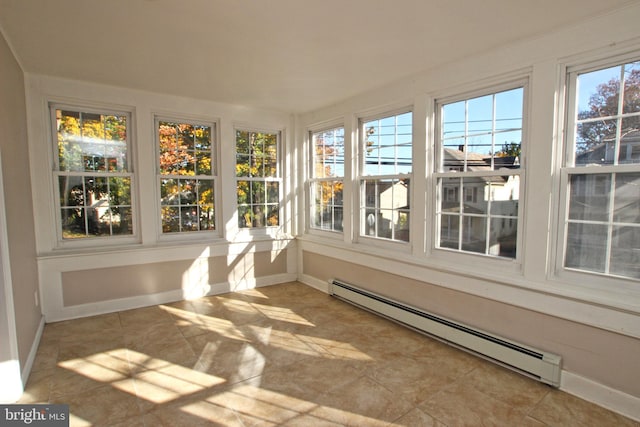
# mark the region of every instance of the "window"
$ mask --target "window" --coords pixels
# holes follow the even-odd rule
[[[261,228],[279,226],[280,222],[279,204],[280,200],[281,183],[279,163],[279,133],[271,133],[236,130],[236,165],[237,187],[238,223],[239,228]]]
[[[340,127],[328,130],[312,133],[311,137],[312,161],[310,185],[312,206],[311,223],[312,228],[335,231],[343,231],[343,192],[344,170],[344,128]]]
[[[412,112],[405,112],[400,114],[377,118],[361,120],[361,173],[359,178],[361,194],[360,219],[360,234],[363,236],[409,242],[410,208],[410,184],[412,168]]]
[[[640,62],[628,62],[605,68],[569,70],[569,123],[567,137],[565,163],[563,172],[566,206],[564,214],[564,267],[568,269],[613,276],[640,279],[640,160],[637,147],[640,143]]]
[[[215,230],[215,186],[216,160],[214,154],[214,126],[178,121],[156,119],[156,126],[158,145],[158,170],[159,174],[161,222],[163,233],[180,233]]]
[[[131,151],[129,135],[130,114],[122,112],[109,112],[70,108],[52,105],[51,109],[54,129],[55,145],[54,180],[57,186],[57,206],[60,216],[60,236],[63,241],[121,236],[131,236],[133,232],[133,211],[132,198],[133,178],[130,155]]]
[[[507,258],[516,258],[517,246],[518,203],[522,173],[520,162],[523,137],[523,113],[525,86],[518,86],[476,97],[437,102],[439,125],[437,169],[435,174],[437,185],[437,236],[436,247],[446,249]]]

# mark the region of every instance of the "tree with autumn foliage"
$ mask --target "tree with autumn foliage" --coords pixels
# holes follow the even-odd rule
[[[314,168],[312,176],[316,179],[313,185],[313,192],[315,199],[315,225],[324,228],[342,230],[342,217],[343,173],[340,169],[344,167],[344,143],[341,129],[333,129],[328,131],[314,134]]]
[[[273,133],[242,131],[238,130],[236,134],[236,166],[237,186],[238,224],[240,228],[252,228],[279,225],[279,213],[280,191],[278,176],[278,157],[277,153],[278,141],[278,134]]]
[[[577,154],[588,152],[605,142],[615,142],[620,125],[620,140],[631,134],[640,130],[640,115],[626,117],[622,120],[617,120],[616,116],[622,113],[626,114],[640,112],[640,62],[625,65],[622,92],[621,94],[621,79],[617,77],[598,85],[589,98],[587,109],[578,112],[578,121],[586,121],[578,125],[577,134]],[[619,108],[622,103],[622,112]]]
[[[78,238],[101,235],[131,234],[131,181],[129,177],[108,175],[112,173],[127,173],[127,115],[107,115],[75,111],[56,110],[59,183],[63,238]]]
[[[160,121],[158,125],[159,155],[159,166],[162,177],[160,185],[161,189],[162,220],[163,232],[179,232],[209,230],[215,229],[213,178],[209,178],[212,174],[211,162],[212,158],[211,141],[211,127],[207,126],[165,121]]]

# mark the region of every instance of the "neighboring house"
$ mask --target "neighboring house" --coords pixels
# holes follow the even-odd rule
[[[463,244],[469,250],[476,252],[484,252],[483,248],[475,248],[476,245],[484,246],[487,237],[497,243],[491,246],[490,254],[497,255],[515,252],[520,181],[519,176],[494,176],[464,177],[462,185],[458,179],[448,179],[443,181],[442,190],[442,211],[448,213],[442,219],[448,223],[441,225],[441,247],[457,247],[458,243],[459,221],[463,221]],[[450,171],[454,170],[463,171],[465,158],[468,172],[491,171],[492,158],[485,155],[446,148],[443,154],[445,168]],[[506,157],[493,157],[494,170],[519,168],[519,157],[508,156]],[[489,228],[491,235],[485,237],[485,220],[496,221]]]

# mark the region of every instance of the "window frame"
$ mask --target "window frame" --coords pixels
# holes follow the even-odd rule
[[[284,215],[283,196],[285,194],[284,161],[283,157],[284,147],[284,131],[280,129],[273,129],[257,127],[249,125],[238,125],[234,127],[234,147],[233,151],[234,161],[234,177],[236,185],[235,200],[234,224],[233,227],[239,235],[249,235],[268,236],[274,238],[283,230],[285,229],[286,219]],[[259,227],[239,227],[239,206],[237,193],[238,181],[274,182],[278,183],[278,225],[266,225]],[[272,134],[276,135],[276,177],[261,177],[239,176],[237,174],[238,157],[237,144],[238,132]]]
[[[95,248],[134,244],[140,242],[140,224],[139,217],[140,213],[137,162],[135,135],[135,127],[136,119],[134,110],[117,106],[49,100],[47,104],[50,134],[49,141],[51,160],[51,181],[54,199],[52,203],[56,228],[55,234],[56,240],[54,249]],[[61,197],[59,183],[59,176],[77,176],[126,177],[130,179],[130,200],[132,233],[124,235],[90,236],[76,239],[63,237],[61,207],[60,203]],[[57,137],[58,133],[56,110],[76,112],[80,114],[119,115],[127,116],[126,160],[127,168],[126,172],[115,173],[76,171],[69,173],[60,170]]]
[[[579,75],[640,61],[640,50],[617,55],[582,61],[562,66],[561,83],[563,96],[558,101],[560,114],[559,121],[562,129],[558,146],[559,160],[557,170],[558,176],[557,215],[553,225],[557,235],[553,251],[550,251],[553,278],[580,288],[601,291],[607,289],[611,292],[638,292],[637,287],[640,279],[585,270],[565,266],[568,242],[569,208],[571,191],[570,182],[572,176],[605,174],[612,176],[618,173],[640,173],[640,163],[621,163],[610,165],[575,165],[575,157],[578,90],[577,85]]]
[[[527,173],[526,166],[530,135],[529,126],[529,108],[531,93],[530,75],[515,76],[492,84],[451,95],[438,96],[434,100],[434,135],[433,166],[430,179],[432,195],[432,215],[431,240],[427,243],[430,258],[458,264],[464,263],[472,268],[486,266],[486,262],[495,263],[496,268],[505,268],[511,271],[521,271],[524,258],[524,243],[526,203]],[[442,135],[442,108],[446,105],[515,90],[522,87],[522,111],[521,142],[518,169],[500,169],[492,162],[493,169],[484,171],[462,171],[456,170],[444,171]],[[519,178],[516,232],[517,240],[515,246],[516,254],[514,258],[440,246],[441,225],[441,200],[446,197],[440,184],[441,180],[452,178],[480,178],[514,176]],[[503,215],[494,216],[484,213],[484,220],[506,220],[514,221],[512,217],[507,218]],[[466,193],[463,187],[463,191],[457,190],[459,200],[465,201]],[[486,237],[490,228],[485,225]]]
[[[327,125],[308,129],[308,175],[306,189],[307,198],[306,205],[307,209],[306,222],[307,226],[306,229],[308,233],[318,233],[329,237],[340,238],[344,235],[345,224],[349,219],[350,214],[344,210],[345,204],[345,186],[349,183],[346,176],[347,166],[347,138],[345,126],[341,123],[335,123]],[[337,181],[341,182],[343,187],[343,197],[342,201],[343,215],[343,225],[342,230],[338,230],[333,227],[329,228],[325,228],[317,226],[314,219],[316,207],[314,185],[320,182],[335,182]],[[329,177],[316,177],[315,170],[316,151],[315,148],[315,135],[325,132],[333,131],[334,132],[342,129],[343,159],[343,173],[341,176]]]
[[[157,234],[159,241],[184,241],[220,238],[223,234],[220,220],[222,208],[221,201],[221,187],[219,175],[220,171],[220,143],[219,124],[217,120],[174,114],[154,114],[153,118],[155,173],[155,204],[158,221]],[[215,229],[211,230],[164,232],[161,211],[163,206],[161,202],[161,179],[168,176],[178,179],[211,179],[213,183],[212,187],[214,191],[214,215]],[[159,125],[162,121],[199,126],[207,126],[211,128],[211,154],[212,160],[211,164],[212,174],[208,175],[181,176],[175,175],[161,175],[159,158],[160,150]]]
[[[398,250],[402,252],[411,253],[413,242],[416,237],[411,235],[412,227],[411,223],[414,210],[411,206],[411,202],[414,198],[414,183],[415,171],[413,165],[416,148],[415,137],[415,109],[413,104],[406,105],[388,109],[381,109],[357,116],[357,130],[356,171],[354,183],[356,189],[356,208],[352,211],[354,227],[354,242],[363,243],[377,247]],[[365,125],[367,122],[400,116],[405,114],[411,114],[411,161],[412,167],[410,173],[367,175],[365,165],[365,155],[367,148]],[[367,224],[366,211],[367,197],[363,182],[367,181],[396,180],[400,181],[408,179],[410,184],[406,194],[409,201],[409,213],[408,240],[404,240],[366,235],[364,229]]]

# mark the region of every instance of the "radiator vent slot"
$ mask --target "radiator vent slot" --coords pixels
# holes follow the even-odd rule
[[[330,284],[330,295],[393,320],[418,331],[450,343],[545,383],[556,387],[560,387],[561,361],[560,356],[535,349],[512,341],[430,313],[340,281],[334,279]]]

